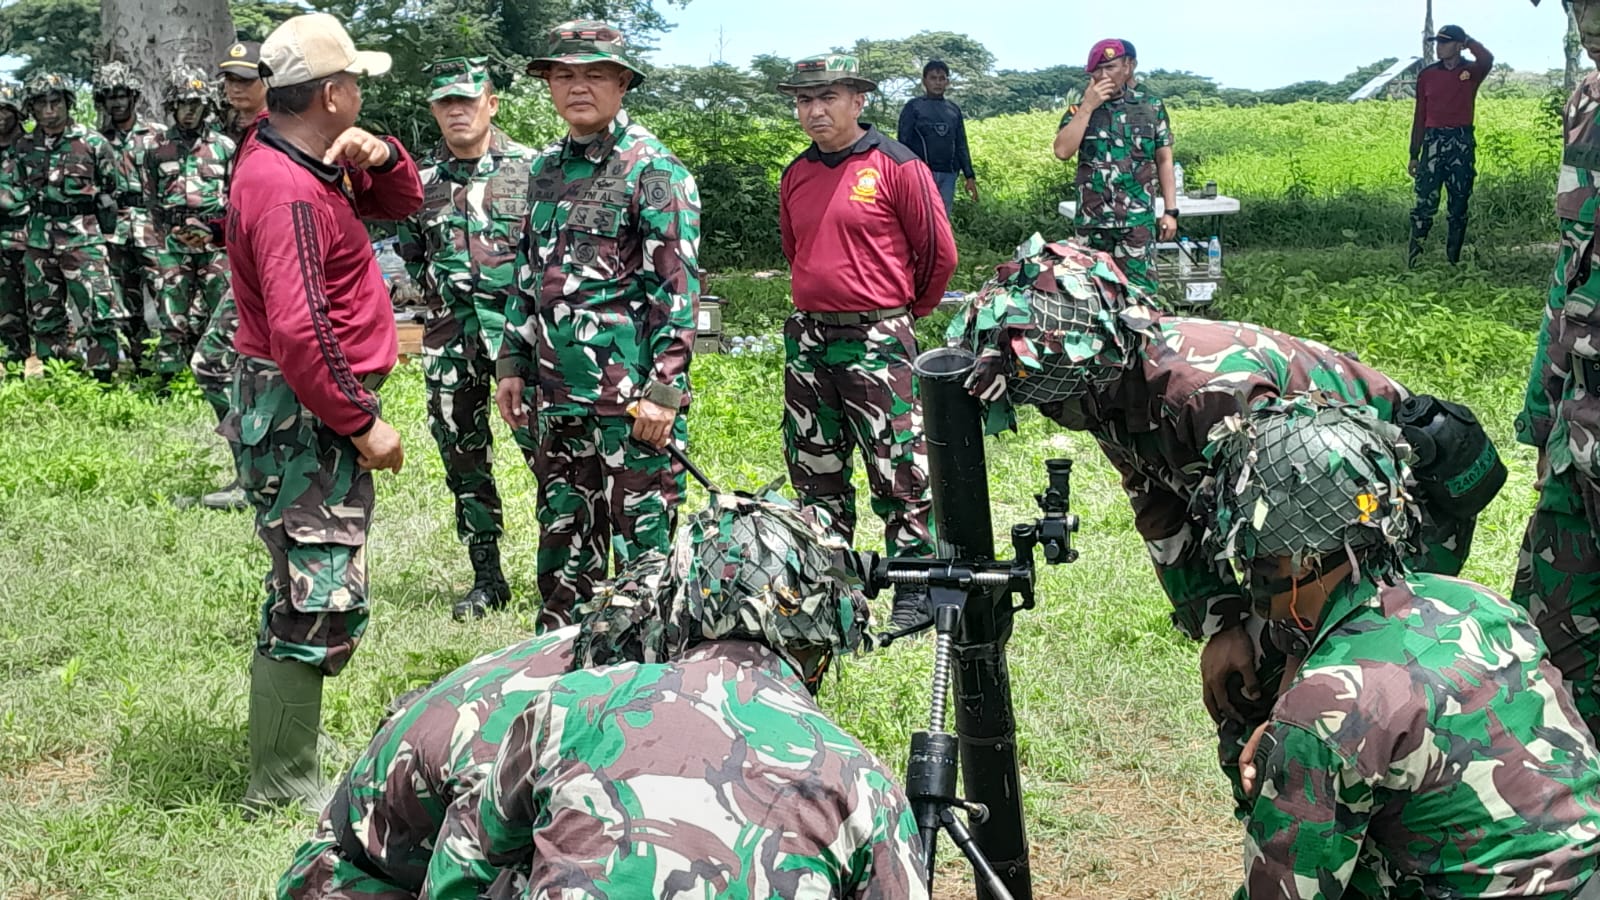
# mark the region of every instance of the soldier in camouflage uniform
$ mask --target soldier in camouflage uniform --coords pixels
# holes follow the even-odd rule
[[[501,503],[493,475],[490,418],[495,366],[505,332],[506,308],[516,285],[516,254],[527,217],[531,150],[509,138],[491,123],[499,105],[484,59],[453,58],[434,63],[430,107],[444,137],[434,154],[420,163],[425,202],[421,211],[400,224],[397,248],[413,281],[420,285],[429,307],[424,325],[423,348],[429,426],[443,458],[446,481],[455,502],[458,537],[467,545],[475,576],[473,587],[453,607],[455,618],[478,617],[509,602],[510,591],[502,571],[498,542],[503,528]],[[532,468],[537,447],[527,428],[516,428],[512,435]]]
[[[661,661],[665,630],[660,603],[671,588],[667,556],[647,550],[612,582],[599,584],[593,603],[577,625],[557,629],[474,660],[414,695],[403,696],[336,789],[312,838],[304,843],[278,885],[279,900],[408,900],[419,894],[448,806],[483,779],[511,723],[557,679],[573,670],[620,663]],[[490,896],[520,898],[526,870],[506,870]]]
[[[44,73],[29,78],[22,103],[37,125],[19,147],[21,174],[34,199],[26,257],[26,289],[36,354],[41,358],[77,358],[101,382],[111,381],[127,341],[129,312],[111,275],[106,250],[106,235],[114,235],[117,222],[116,200],[121,178],[115,151],[102,135],[72,120],[73,88],[62,74]],[[69,303],[80,318],[85,350],[77,354],[67,308]]]
[[[1132,87],[1137,55],[1131,42],[1113,39],[1099,41],[1091,50],[1086,69],[1091,79],[1080,104],[1070,106],[1061,120],[1054,142],[1054,154],[1063,161],[1078,157],[1075,179],[1077,196],[1074,223],[1078,236],[1093,248],[1111,253],[1131,284],[1147,295],[1144,302],[1153,302],[1159,286],[1154,268],[1154,242],[1176,237],[1178,211],[1169,119],[1162,100]],[[1158,189],[1165,210],[1158,221],[1153,208]]]
[[[100,131],[117,155],[118,180],[116,232],[106,240],[112,276],[118,281],[129,313],[129,351],[136,363],[142,363],[150,334],[148,306],[155,305],[155,321],[161,321],[159,296],[160,274],[157,255],[162,243],[155,230],[140,177],[143,169],[143,156],[165,130],[159,122],[139,120],[136,109],[142,94],[142,84],[129,66],[121,62],[107,62],[96,70],[93,80],[93,99],[100,116]]]
[[[1593,874],[1600,859],[1600,756],[1527,615],[1500,596],[1470,582],[1411,571],[1404,562],[1421,521],[1399,430],[1361,409],[1304,396],[1221,422],[1206,453],[1216,468],[1201,490],[1210,544],[1240,571],[1255,612],[1303,635],[1308,649],[1298,672],[1284,688],[1244,772],[1255,797],[1246,819],[1245,879],[1237,898],[1298,899],[1348,896],[1487,898],[1600,896]]]
[[[1458,573],[1470,550],[1477,515],[1503,483],[1504,469],[1489,439],[1465,407],[1411,394],[1391,378],[1327,346],[1250,324],[1168,316],[1130,303],[1125,281],[1108,254],[1070,243],[1045,245],[1036,234],[952,322],[950,335],[980,354],[968,387],[989,405],[990,431],[1004,430],[1014,403],[1031,404],[1062,426],[1091,433],[1120,475],[1162,586],[1174,606],[1173,622],[1187,637],[1208,642],[1200,658],[1205,704],[1219,726],[1221,764],[1232,781],[1245,738],[1268,714],[1285,661],[1285,649],[1266,637],[1264,620],[1254,615],[1236,578],[1200,541],[1205,523],[1191,504],[1206,467],[1203,452],[1209,432],[1220,422],[1271,398],[1313,390],[1376,409],[1384,419],[1405,423],[1416,444],[1438,448],[1419,474],[1425,478],[1428,522],[1416,567],[1446,574]],[[1461,476],[1482,469],[1477,480]]]
[[[508,304],[505,337],[497,364],[497,407],[512,428],[529,427],[529,409],[537,409],[539,448],[534,471],[539,481],[537,579],[542,598],[540,629],[568,623],[573,602],[606,574],[609,555],[621,564],[648,549],[669,547],[685,475],[664,449],[670,441],[683,445],[698,292],[699,194],[691,173],[649,132],[620,109],[624,93],[644,80],[619,31],[603,22],[579,21],[562,24],[550,33],[548,54],[529,63],[529,73],[547,79],[556,110],[569,123],[568,135],[541,151],[530,167],[529,219],[518,255],[518,297]]]
[[[495,761],[480,783],[450,806],[430,865],[425,894],[435,900],[471,900],[495,880],[499,867],[528,866],[528,899],[580,896],[647,897],[924,898],[920,842],[908,802],[884,766],[822,713],[811,698],[834,655],[855,650],[870,624],[844,546],[816,509],[803,512],[780,499],[714,495],[711,509],[689,521],[671,556],[672,602],[666,620],[666,664],[627,664],[573,673],[552,683],[510,726]]]
[[[230,287],[224,250],[211,245],[210,220],[222,217],[225,209],[225,175],[236,148],[229,138],[204,127],[210,104],[210,86],[202,70],[182,65],[170,72],[162,102],[173,123],[144,154],[141,178],[146,190],[149,212],[162,243],[157,257],[160,268],[160,336],[155,355],[155,371],[168,380],[188,365],[202,333]],[[213,404],[220,421],[227,411]]]
[[[0,85],[0,364],[24,362],[32,352],[28,305],[26,301],[24,260],[28,237],[30,193],[22,178],[18,152],[25,138],[20,90],[16,85]]]
[[[1600,544],[1600,392],[1600,339],[1594,323],[1600,300],[1600,251],[1595,248],[1596,211],[1600,208],[1600,73],[1591,72],[1578,84],[1564,108],[1565,145],[1556,201],[1561,241],[1523,409],[1516,422],[1517,440],[1539,449],[1539,498],[1524,535],[1511,599],[1530,612],[1574,696],[1577,707],[1593,732],[1600,733]],[[1600,56],[1600,1],[1572,3],[1581,39],[1592,56]]]
[[[930,170],[911,150],[859,121],[859,114],[876,83],[861,77],[856,57],[830,54],[801,60],[779,89],[793,95],[801,124],[814,143],[784,171],[780,185],[780,232],[793,277],[795,312],[785,324],[784,444],[789,476],[805,504],[825,506],[847,543],[854,538],[856,507],[851,461],[858,448],[865,461],[874,511],[885,520],[885,547],[890,556],[929,557],[937,554],[929,519],[932,506],[917,381],[911,366],[917,352],[914,320],[936,309],[957,261],[954,239]],[[892,626],[904,629],[927,619],[927,591],[921,586],[896,586]]]

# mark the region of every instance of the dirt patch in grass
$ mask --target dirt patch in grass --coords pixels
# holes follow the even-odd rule
[[[87,753],[79,753],[59,758],[51,757],[31,762],[19,771],[0,774],[0,806],[9,803],[35,809],[50,800],[61,800],[71,803],[82,803],[88,799],[88,787],[98,773],[95,759]]]
[[[1064,811],[1072,825],[1064,835],[1034,836],[1031,860],[1035,900],[1155,900],[1159,898],[1227,898],[1242,880],[1241,830],[1228,813],[1225,802],[1214,793],[1187,785],[1101,767],[1093,769],[1085,780],[1054,785],[1072,806]],[[969,900],[974,894],[969,870],[948,865],[954,849],[941,840],[941,869],[934,891],[935,900]]]

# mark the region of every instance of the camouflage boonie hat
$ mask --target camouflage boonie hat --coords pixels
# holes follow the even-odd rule
[[[1213,428],[1205,455],[1212,467],[1194,502],[1208,523],[1207,540],[1218,549],[1217,560],[1245,562],[1290,558],[1293,571],[1326,556],[1333,565],[1347,558],[1356,565],[1352,577],[1384,577],[1399,571],[1417,536],[1422,514],[1407,488],[1413,483],[1408,463],[1411,453],[1397,426],[1379,420],[1370,408],[1346,404],[1320,392],[1269,402],[1246,415],[1229,416]]]
[[[946,339],[971,351],[977,358],[965,387],[988,406],[989,433],[1015,427],[1012,404],[1045,404],[1079,399],[1118,379],[1134,355],[1137,333],[1151,329],[1157,319],[1156,311],[1136,305],[1125,277],[1109,255],[1072,242],[1046,244],[1037,233],[1017,249],[1013,261],[998,266],[994,275],[949,323]]]
[[[20,85],[12,84],[2,84],[0,88],[0,107],[9,108],[19,116],[25,115],[22,106],[22,90]]]
[[[578,605],[575,611],[579,634],[574,643],[574,670],[630,662],[652,663],[665,661],[665,623],[664,614],[679,583],[672,576],[669,558],[658,550],[650,550],[635,558],[612,579],[597,585],[591,599]]]
[[[673,659],[698,643],[740,637],[762,642],[786,658],[814,690],[834,654],[853,652],[861,646],[869,628],[869,609],[859,587],[861,582],[856,555],[832,529],[824,513],[814,507],[803,511],[774,491],[774,484],[755,496],[744,494],[713,494],[709,508],[686,521],[675,544],[672,560],[673,576],[679,581],[667,619],[667,654]],[[821,651],[802,664],[798,654],[813,656],[807,651]]]
[[[213,87],[204,70],[191,66],[179,66],[169,73],[163,96],[163,102],[166,108],[170,110],[179,102],[185,100],[201,100],[210,103],[214,96]]]
[[[549,32],[546,54],[528,62],[527,73],[543,77],[550,66],[557,64],[576,65],[609,62],[619,65],[633,73],[628,89],[637,88],[646,78],[639,63],[633,59],[624,36],[618,28],[606,22],[595,20],[575,20],[560,24]]]
[[[97,101],[101,100],[113,90],[119,88],[124,88],[135,94],[142,94],[143,85],[129,65],[119,61],[112,61],[97,67],[92,80],[93,87],[92,96]]]
[[[487,68],[488,57],[467,58],[455,57],[436,61],[428,65],[424,71],[432,75],[428,99],[430,103],[449,97],[475,98],[483,95],[492,82]]]
[[[63,94],[69,108],[74,104],[75,91],[66,77],[58,73],[38,73],[28,79],[24,87],[22,100],[25,107],[30,107],[34,101],[54,92]]]
[[[861,76],[859,61],[855,56],[840,54],[822,54],[797,61],[787,79],[776,86],[781,92],[792,93],[803,88],[819,87],[837,83],[842,83],[861,93],[871,92],[877,89],[877,83]]]

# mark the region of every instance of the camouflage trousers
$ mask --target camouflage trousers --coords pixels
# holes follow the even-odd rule
[[[1154,257],[1156,239],[1155,230],[1147,225],[1123,228],[1077,228],[1076,233],[1090,248],[1111,254],[1129,283],[1145,291],[1151,303],[1158,303],[1159,282],[1157,276]]]
[[[0,249],[0,363],[25,361],[32,352],[28,304],[26,299],[24,262],[25,250],[19,249]]]
[[[256,529],[270,556],[271,568],[264,580],[266,598],[261,610],[257,651],[275,659],[300,661],[335,676],[350,659],[367,624],[368,606],[365,548],[374,502],[373,478],[357,464],[358,453],[350,439],[334,433],[299,402],[273,361],[243,356],[236,372],[230,413],[218,431],[236,445],[239,482],[256,511]]]
[[[1421,241],[1428,236],[1439,204],[1441,189],[1448,192],[1448,207],[1447,258],[1452,262],[1457,261],[1465,239],[1468,219],[1468,206],[1475,179],[1475,138],[1472,126],[1454,128],[1436,128],[1425,131],[1415,182],[1416,204],[1411,215],[1411,258],[1413,262],[1420,251]]]
[[[1600,733],[1600,630],[1600,543],[1594,523],[1600,516],[1600,493],[1572,466],[1562,472],[1547,473],[1522,541],[1511,601],[1528,611],[1547,645],[1552,663],[1560,670],[1577,709],[1593,733]]]
[[[427,391],[428,425],[442,457],[447,485],[454,499],[458,538],[465,544],[497,541],[503,530],[502,505],[493,473],[491,414],[493,407],[495,357],[499,340],[480,332],[477,315],[470,304],[441,304],[431,311],[423,336],[424,374]],[[513,429],[512,435],[530,470],[534,469],[539,448],[529,428]]]
[[[340,847],[325,811],[312,838],[301,845],[289,867],[277,884],[275,900],[415,900],[420,894],[353,863]],[[515,868],[502,869],[495,882],[480,896],[481,900],[511,900],[525,896],[528,875],[525,864]],[[368,822],[357,821],[350,826],[358,834],[367,834],[369,844],[374,838],[374,831]]]
[[[160,270],[158,311],[161,327],[153,368],[161,374],[177,374],[188,365],[213,314],[229,290],[229,276],[226,254],[221,251],[180,253],[164,250],[158,256]]]
[[[856,491],[852,483],[854,453],[859,449],[865,463],[873,511],[885,521],[885,548],[889,556],[926,557],[937,555],[930,524],[931,503],[927,456],[917,383],[911,366],[917,352],[913,320],[909,315],[861,325],[830,325],[797,312],[784,325],[786,359],[783,434],[789,478],[804,505],[822,505],[831,515],[836,531],[853,543],[857,520]]]
[[[41,358],[80,358],[73,343],[81,337],[86,345],[81,358],[86,369],[99,376],[108,377],[116,371],[122,349],[126,342],[130,318],[119,289],[111,276],[104,244],[48,250],[28,247],[25,258],[27,299],[36,354]],[[83,324],[75,335],[69,315],[69,305]]]
[[[108,260],[112,276],[118,285],[129,312],[128,336],[130,357],[138,364],[142,364],[147,347],[146,343],[151,337],[147,307],[154,307],[156,322],[160,321],[158,301],[160,273],[155,250],[140,244],[113,242],[107,244]]]
[[[615,558],[618,569],[647,550],[669,551],[685,483],[685,470],[666,453],[632,439],[633,419],[625,416],[542,416],[539,423],[538,450],[534,466],[538,483],[537,516],[540,528],[536,567],[542,606],[537,622],[540,633],[571,623],[573,604],[592,595],[593,584],[607,576],[608,555]],[[688,438],[685,417],[679,414],[673,426],[673,440],[681,449]],[[537,401],[531,388],[524,397],[531,410]]]
[[[206,400],[221,422],[229,408],[231,387],[238,358],[233,344],[238,325],[237,308],[230,288],[224,291],[202,333],[190,363],[196,382]]]

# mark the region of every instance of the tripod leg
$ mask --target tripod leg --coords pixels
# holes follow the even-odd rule
[[[950,835],[953,841],[964,853],[973,867],[978,880],[988,891],[993,900],[1014,900],[1013,896],[992,866],[977,846],[971,834],[966,827],[948,806],[941,811],[941,825]],[[930,854],[930,875],[932,866],[932,858]]]

